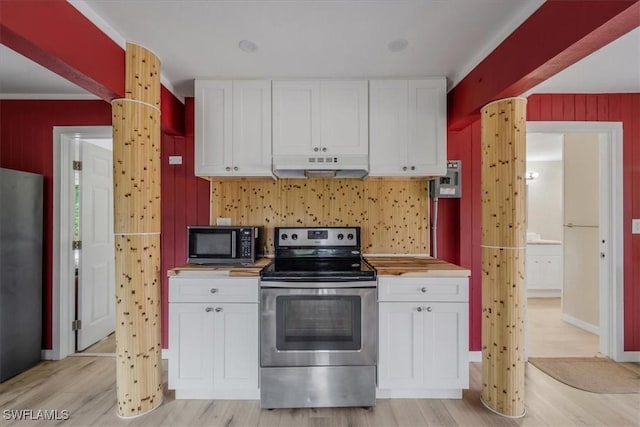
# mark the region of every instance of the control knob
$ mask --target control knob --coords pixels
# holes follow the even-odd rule
[[[281,240],[287,240],[288,236],[286,233],[281,235]]]
[[[344,235],[341,233],[337,235],[338,240],[342,240],[344,239]]]
[[[294,235],[293,233],[291,237],[293,240],[297,240],[298,236],[298,235],[294,233]]]
[[[347,237],[349,240],[353,240],[354,236],[352,233],[349,233]]]

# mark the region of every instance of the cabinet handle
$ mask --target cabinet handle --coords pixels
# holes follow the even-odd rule
[[[402,169],[403,171],[407,171],[407,167],[405,165]]]
[[[226,171],[230,171],[231,169],[232,168],[228,166],[226,167],[225,168]]]
[[[215,310],[216,313],[222,312],[223,310],[223,308],[221,307],[216,307]]]
[[[411,166],[411,170],[415,170],[417,168],[415,166]]]
[[[326,146],[325,148],[324,146],[322,149],[323,152],[326,152],[327,150]]]
[[[238,171],[238,167],[236,165],[233,169],[234,171]]]
[[[427,288],[426,287],[422,287],[421,290],[422,293],[426,293],[427,292]]]
[[[432,308],[433,307],[429,306],[425,308],[427,312],[432,312]]]
[[[211,307],[206,307],[205,310],[205,312],[212,312],[213,310],[213,308]]]
[[[319,148],[318,147],[314,147],[314,152],[318,152],[319,150]]]
[[[218,292],[218,289],[216,288],[211,288],[210,291],[210,293],[214,294]]]
[[[420,312],[424,311],[423,310],[423,308],[421,307],[417,307],[417,311]]]

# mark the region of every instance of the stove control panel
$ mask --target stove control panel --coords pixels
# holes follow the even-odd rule
[[[314,228],[292,227],[278,227],[275,231],[275,244],[279,247],[319,247],[330,246],[351,247],[360,248],[360,227],[326,227]]]

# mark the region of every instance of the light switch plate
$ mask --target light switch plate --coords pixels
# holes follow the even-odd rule
[[[632,234],[640,234],[640,219],[632,219]]]
[[[216,220],[216,225],[223,226],[230,226],[231,224],[231,218],[224,218],[218,217]]]
[[[172,165],[181,165],[182,163],[182,156],[169,156],[169,164]]]

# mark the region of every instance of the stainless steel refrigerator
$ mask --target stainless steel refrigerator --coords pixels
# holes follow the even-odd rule
[[[42,277],[43,261],[43,177],[36,174],[0,168],[0,382],[16,375],[32,367],[41,360],[42,326],[42,295],[43,281]]]

